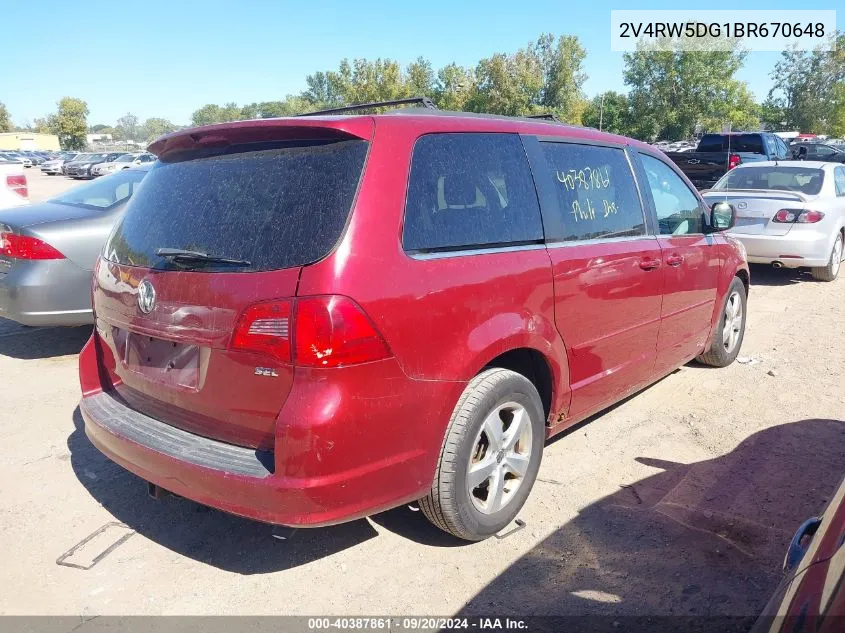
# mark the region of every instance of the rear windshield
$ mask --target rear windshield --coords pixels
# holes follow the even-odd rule
[[[752,153],[765,153],[763,147],[762,136],[758,134],[734,134],[730,135],[705,135],[701,138],[697,151],[702,152],[717,152],[726,151]]]
[[[268,149],[242,151],[243,147],[228,148],[225,153],[175,162],[159,162],[150,172],[109,239],[104,252],[108,259],[117,263],[166,269],[184,266],[166,260],[155,254],[159,248],[174,248],[201,252],[211,256],[247,261],[251,265],[235,267],[207,262],[194,264],[197,271],[249,272],[281,269],[311,263],[327,255],[339,240],[351,209],[367,153],[367,142],[358,139],[329,142],[299,142],[278,143]]]
[[[712,187],[717,190],[734,189],[778,190],[798,192],[809,195],[815,195],[820,193],[824,178],[824,171],[819,169],[796,167],[764,167],[750,166],[735,169],[729,172]]]
[[[50,200],[50,202],[104,210],[110,209],[132,196],[148,172],[137,169],[127,169],[73,188],[61,195]]]

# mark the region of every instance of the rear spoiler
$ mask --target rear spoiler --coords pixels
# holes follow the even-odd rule
[[[709,194],[713,196],[717,195],[721,197],[736,196],[788,199],[806,202],[810,197],[801,192],[780,190],[758,189],[731,189],[725,190],[707,189],[700,192],[703,197]]]
[[[372,139],[375,124],[371,117],[342,117],[285,118],[249,120],[216,124],[178,131],[160,137],[151,143],[146,150],[161,159],[174,158],[177,154],[203,149],[272,141],[293,140]]]

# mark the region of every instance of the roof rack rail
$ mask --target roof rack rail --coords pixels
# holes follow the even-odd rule
[[[555,114],[551,113],[543,113],[539,114],[535,114],[527,115],[525,118],[547,120],[556,122],[561,123],[562,121]]]
[[[298,114],[297,116],[312,116],[328,114],[334,114],[364,110],[380,107],[385,107],[403,105],[419,105],[425,108],[437,110],[438,109],[431,99],[425,96],[377,102],[364,103]]]

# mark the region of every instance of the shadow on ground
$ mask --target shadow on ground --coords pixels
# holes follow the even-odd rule
[[[845,422],[830,420],[810,419],[775,427],[753,434],[728,455],[687,465],[641,457],[638,462],[663,470],[583,509],[577,518],[555,531],[484,588],[467,604],[464,615],[484,615],[493,612],[505,615],[593,615],[740,616],[753,617],[759,614],[780,580],[782,559],[793,533],[805,518],[819,514],[842,480],[845,449]]]
[[[479,592],[467,605],[465,614],[540,615],[757,615],[780,580],[780,565],[793,532],[803,520],[820,512],[843,476],[842,456],[845,452],[845,422],[813,419],[778,426],[750,436],[728,455],[687,465],[643,457],[637,460],[662,471],[583,508],[576,519],[559,528]],[[294,568],[358,545],[379,535],[367,519],[322,529],[285,530],[220,512],[181,498],[148,499],[144,482],[107,459],[88,441],[78,409],[73,414],[75,429],[68,439],[72,468],[81,483],[114,517],[147,538],[179,554],[228,571],[245,574],[269,573]],[[439,548],[466,544],[438,531],[418,512],[405,506],[371,517],[373,523],[410,540]],[[274,531],[289,538],[280,541],[272,537]]]
[[[78,354],[91,335],[92,327],[88,326],[69,328],[31,328],[0,318],[0,355],[26,360],[49,358]]]
[[[808,269],[792,269],[786,268],[776,269],[770,265],[756,264],[750,264],[751,286],[783,286],[801,283],[824,283],[814,279]]]
[[[147,494],[145,482],[109,460],[91,444],[84,432],[84,423],[77,407],[73,414],[74,430],[67,442],[75,475],[92,496],[117,519],[145,537],[179,554],[224,570],[245,574],[269,573],[297,567],[344,550],[377,536],[375,529],[364,519],[329,528],[293,530],[280,528],[238,517],[175,496],[166,496],[160,500],[152,500]],[[287,537],[283,540],[272,537],[274,533]]]

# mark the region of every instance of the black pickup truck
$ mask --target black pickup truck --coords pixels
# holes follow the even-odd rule
[[[668,152],[667,156],[682,170],[698,189],[708,189],[729,170],[742,163],[772,160],[786,160],[791,158],[786,143],[773,133],[760,133],[736,132],[727,134],[704,134],[694,152]]]

